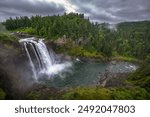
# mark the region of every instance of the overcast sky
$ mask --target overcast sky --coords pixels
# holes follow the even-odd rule
[[[96,21],[100,23],[105,22],[111,23],[115,23],[125,21],[131,21],[146,20],[150,20],[150,0],[0,0],[0,20],[2,21],[10,17],[23,16],[42,15],[53,15],[62,14],[65,12],[70,13],[68,12],[84,13],[86,17],[90,17],[91,21]]]

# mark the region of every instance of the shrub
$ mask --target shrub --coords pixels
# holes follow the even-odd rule
[[[64,100],[65,99],[69,99],[84,100],[97,100],[95,99],[99,100],[99,99],[101,100],[112,99],[112,94],[111,90],[104,88],[88,87],[89,88],[85,87],[87,88],[81,87],[77,87],[79,88],[73,89],[71,90],[66,93],[62,96]]]
[[[0,43],[7,44],[12,44],[12,43],[17,41],[17,38],[14,36],[8,33],[2,33],[1,31],[0,36]]]

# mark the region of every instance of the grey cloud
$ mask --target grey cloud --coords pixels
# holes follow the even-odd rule
[[[77,12],[82,13],[84,13],[86,17],[89,17],[92,21],[105,22],[115,23],[125,21],[145,20],[150,20],[150,0],[68,0],[69,3],[75,5],[77,8]],[[25,15],[29,16],[34,15],[47,15],[62,14],[65,12],[65,8],[63,5],[54,3],[54,2],[49,3],[44,0],[43,1],[33,0],[1,0],[0,3],[0,20],[3,19],[10,17],[21,16],[25,16]],[[36,2],[31,2],[31,1],[35,1]]]
[[[3,19],[10,17],[23,16],[28,15],[26,16],[37,15],[45,15],[62,14],[65,10],[65,9],[62,5],[58,4],[56,4],[53,2],[49,3],[45,1],[39,1],[31,2],[31,0],[3,0],[3,1],[1,0],[0,3],[0,14],[1,14],[0,18]]]
[[[72,4],[76,5],[77,9],[78,12],[85,13],[90,19],[94,21],[105,22],[115,23],[125,21],[129,21],[146,20],[150,20],[150,0],[69,0]]]

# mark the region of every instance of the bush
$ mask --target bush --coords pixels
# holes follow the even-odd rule
[[[26,28],[18,29],[17,31],[25,33],[32,35],[35,35],[36,34],[36,30],[34,28],[30,27]]]
[[[116,100],[133,100],[134,99],[135,100],[150,99],[150,95],[145,89],[138,87],[135,87],[131,88],[118,88],[113,90],[113,98]]]
[[[93,51],[91,52],[87,50],[83,47],[78,45],[75,46],[71,48],[70,48],[68,53],[70,54],[68,55],[77,56],[90,58],[102,58],[102,55],[96,51]]]
[[[75,89],[72,89],[68,91],[64,94],[62,95],[62,99],[66,99],[79,100],[115,100],[113,99],[118,100],[135,100],[150,99],[150,94],[143,88],[138,87],[126,88],[106,88],[96,87],[98,88],[94,87],[79,87]]]
[[[2,33],[1,31],[0,36],[0,43],[7,44],[12,44],[13,42],[17,42],[17,38],[14,36],[8,33]]]
[[[100,100],[98,99],[103,100],[112,99],[112,94],[111,90],[104,88],[88,87],[89,88],[79,87],[75,89],[73,89],[71,90],[66,93],[62,96],[64,100],[65,99],[69,99],[82,100],[97,100],[95,99]]]
[[[40,99],[41,94],[37,92],[30,92],[26,97],[26,99],[35,100],[36,100]]]
[[[136,86],[139,86],[146,89],[149,93],[150,91],[150,65],[144,65],[138,69],[132,74],[130,75],[127,81],[132,84]]]

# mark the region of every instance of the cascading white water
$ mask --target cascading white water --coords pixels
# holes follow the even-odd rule
[[[38,53],[40,57],[42,63],[45,70],[48,70],[50,66],[51,67],[55,62],[52,60],[54,60],[54,56],[52,56],[50,57],[49,53],[46,46],[43,42],[42,40],[39,40],[36,46],[37,46],[38,50]]]
[[[32,69],[33,74],[35,79],[37,80],[37,76],[36,72],[35,67],[32,60],[28,50],[27,47],[27,43],[24,43],[24,47],[26,52],[29,59],[30,65]]]
[[[23,45],[27,54],[31,68],[35,79],[36,81],[40,75],[41,74],[45,74],[49,76],[50,77],[56,74],[57,74],[62,71],[66,68],[70,67],[71,65],[71,63],[70,62],[60,63],[62,64],[56,62],[53,52],[49,52],[47,48],[42,39],[36,40],[36,39],[32,37],[33,38],[27,38],[19,40],[20,43],[23,43]],[[35,65],[35,63],[32,57],[32,55],[30,51],[32,50],[28,49],[28,46],[31,47],[38,65]],[[38,68],[35,67],[39,66],[38,67]]]
[[[39,69],[42,69],[41,62],[40,63],[40,58],[39,58],[37,53],[33,45],[33,44],[30,43],[31,46],[35,54],[37,61],[38,61]]]

